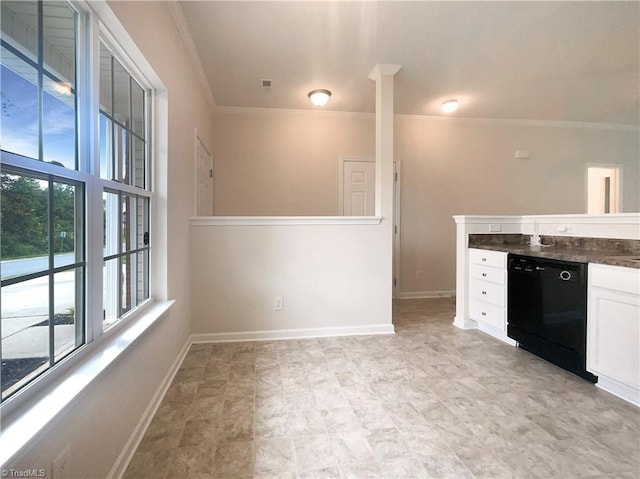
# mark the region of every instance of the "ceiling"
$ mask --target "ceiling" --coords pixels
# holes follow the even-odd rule
[[[252,2],[242,1],[180,1],[181,7],[217,106],[292,109],[316,109],[305,95],[314,88],[327,88],[334,94],[325,109],[352,112],[374,112],[374,83],[367,76],[379,62],[403,66],[395,77],[395,113],[444,116],[439,107],[443,100],[457,97],[461,106],[454,116],[476,118],[595,122],[639,125],[640,57],[640,2],[544,2],[326,1]],[[260,80],[272,79],[272,89],[264,91]]]

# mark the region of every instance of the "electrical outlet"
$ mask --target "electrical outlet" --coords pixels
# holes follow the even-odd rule
[[[274,297],[274,310],[277,311],[282,311],[283,309],[283,297]]]
[[[417,280],[422,279],[423,275],[423,271],[421,270],[417,270],[415,276],[415,277]]]
[[[71,445],[67,444],[54,460],[52,464],[52,473],[53,479],[66,479],[70,477],[68,472],[70,459],[70,446]]]
[[[490,224],[490,232],[500,232],[501,230],[501,224]]]

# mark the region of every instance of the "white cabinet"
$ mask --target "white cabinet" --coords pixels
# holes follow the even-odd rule
[[[640,269],[627,268],[595,264],[589,264],[589,273],[587,335],[587,369],[599,377],[598,386],[640,406]]]
[[[506,273],[507,259],[507,253],[495,251],[475,249],[469,249],[469,317],[477,322],[480,329],[500,339],[509,341],[506,335],[506,319],[507,277]]]

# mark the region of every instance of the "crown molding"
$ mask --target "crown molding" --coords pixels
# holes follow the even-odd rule
[[[436,121],[456,123],[467,123],[490,126],[513,126],[547,128],[567,128],[593,130],[602,130],[632,132],[640,132],[640,126],[635,125],[621,124],[588,122],[543,120],[477,118],[469,117],[454,117],[402,114],[394,114],[394,119],[401,119],[423,121]],[[332,116],[344,118],[374,120],[376,114],[367,112],[355,112],[328,110],[287,109],[221,106],[216,106],[213,113],[230,114],[288,115]]]
[[[167,2],[172,17],[179,33],[180,37],[190,59],[201,87],[202,88],[212,111],[216,110],[216,103],[206,76],[201,60],[199,56],[194,42],[189,29],[188,24],[178,1]]]
[[[601,130],[636,132],[640,131],[640,125],[607,123],[603,122],[569,121],[547,120],[521,119],[490,118],[462,117],[436,116],[408,114],[394,114],[395,118],[402,119],[426,121],[425,120],[459,123],[468,123],[483,124],[489,126],[514,126],[531,127],[554,128],[569,128],[578,129]]]
[[[287,109],[267,108],[245,107],[221,106],[216,106],[213,113],[230,114],[247,114],[270,115],[297,115],[320,116],[330,116],[353,119],[358,119],[375,120],[375,114],[366,112],[354,112],[330,110],[325,110]]]

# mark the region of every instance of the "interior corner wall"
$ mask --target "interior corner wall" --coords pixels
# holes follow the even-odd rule
[[[408,117],[397,116],[395,124],[395,155],[402,163],[400,291],[413,293],[455,290],[455,226],[452,215],[509,215],[586,213],[586,165],[590,163],[614,163],[623,165],[623,212],[639,212],[639,137],[637,131],[549,126],[532,126],[524,123]],[[530,159],[515,159],[514,154],[517,149],[529,150]],[[416,279],[416,271],[421,271],[422,279]]]
[[[211,144],[213,123],[206,96],[202,90],[171,15],[168,4],[164,2],[114,2],[109,5],[167,88],[168,102],[168,152],[160,152],[168,155],[168,197],[160,199],[168,204],[168,250],[167,254],[168,296],[176,301],[172,309],[127,351],[42,432],[19,453],[13,466],[16,470],[45,468],[50,478],[52,462],[68,444],[71,451],[65,477],[102,478],[107,476],[151,400],[182,350],[191,332],[188,257],[189,218],[194,213],[194,127]]]
[[[338,173],[340,157],[375,160],[375,121],[373,116],[340,114],[330,112],[264,111],[244,110],[216,112],[215,119],[213,148],[214,158],[214,214],[218,216],[329,216],[338,215],[339,195]]]

